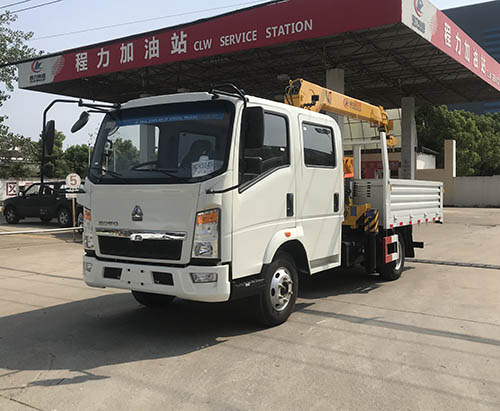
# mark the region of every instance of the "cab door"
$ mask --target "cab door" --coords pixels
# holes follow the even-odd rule
[[[340,131],[336,123],[329,119],[322,119],[318,122],[318,117],[300,114],[299,120],[301,147],[301,167],[297,171],[297,199],[299,218],[304,231],[304,242],[312,273],[341,265],[341,232],[343,217],[343,186],[342,149],[340,139]]]
[[[238,163],[239,180],[240,188],[233,192],[233,278],[239,278],[260,273],[263,263],[265,252],[273,236],[281,230],[295,227],[296,223],[295,196],[295,171],[292,165],[293,153],[291,149],[290,120],[286,112],[274,107],[265,111],[265,134],[263,147],[256,149],[246,149],[240,156]]]
[[[58,206],[60,197],[64,198],[64,194],[59,194],[55,189],[54,185],[48,185],[44,184],[44,186],[40,193],[40,197],[39,216],[46,218],[52,218],[56,216]]]
[[[22,198],[20,199],[18,208],[20,217],[37,217],[39,212],[40,202],[40,197],[39,193],[40,189],[40,184],[33,184],[26,190]]]

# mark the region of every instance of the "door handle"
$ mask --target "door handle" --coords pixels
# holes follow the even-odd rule
[[[340,198],[339,193],[335,193],[334,196],[334,211],[335,213],[339,212]]]
[[[294,215],[294,197],[293,193],[287,193],[286,203],[287,207],[287,217],[293,217]]]

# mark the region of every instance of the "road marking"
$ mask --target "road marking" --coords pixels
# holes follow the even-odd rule
[[[462,262],[444,261],[435,260],[419,259],[407,259],[408,262],[411,262],[424,264],[441,265],[454,266],[470,268],[477,268],[495,270],[500,270],[500,265],[485,264],[477,263],[466,263]]]

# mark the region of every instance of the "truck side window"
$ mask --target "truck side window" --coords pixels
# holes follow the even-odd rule
[[[288,126],[288,120],[283,116],[269,113],[265,113],[265,134],[263,147],[256,149],[246,149],[240,161],[240,185],[253,180],[258,177],[273,170],[290,164]]]
[[[333,134],[332,128],[308,123],[302,123],[302,130],[304,146],[304,153],[305,165],[311,167],[325,167],[334,168],[336,164]]]

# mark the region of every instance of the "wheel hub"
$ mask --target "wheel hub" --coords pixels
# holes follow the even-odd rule
[[[60,222],[63,224],[67,224],[69,220],[69,217],[67,213],[65,212],[61,212],[60,217]]]
[[[396,244],[397,249],[398,257],[396,260],[395,268],[397,272],[401,267],[402,261],[402,251],[401,244],[399,238],[399,234],[398,237]]]
[[[293,282],[290,274],[286,268],[280,266],[273,275],[270,286],[270,297],[271,303],[273,307],[276,311],[281,311],[285,310],[289,303],[293,294]]]

